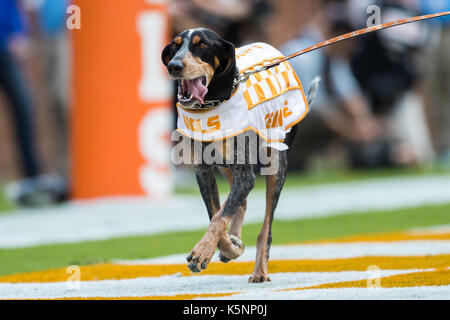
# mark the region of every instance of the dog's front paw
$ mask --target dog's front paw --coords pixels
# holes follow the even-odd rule
[[[250,283],[259,283],[270,282],[271,280],[268,276],[267,274],[252,274],[248,281]]]
[[[219,241],[218,245],[220,252],[219,257],[221,262],[227,263],[232,260],[236,259],[242,255],[245,249],[245,247],[241,239],[233,235],[229,235],[225,234]]]
[[[215,251],[215,247],[201,241],[195,247],[187,257],[188,267],[191,272],[197,273],[201,272],[201,269],[207,269],[208,265],[213,257]]]

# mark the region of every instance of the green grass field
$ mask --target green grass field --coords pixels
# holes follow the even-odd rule
[[[188,252],[202,236],[205,230],[187,232],[167,233],[158,235],[120,238],[102,241],[94,241],[71,244],[48,245],[28,248],[0,250],[0,275],[4,275],[63,267],[70,265],[82,265],[106,262],[117,259],[138,259],[149,258],[172,254]],[[450,224],[450,205],[444,205],[391,211],[375,212],[290,221],[275,221],[273,227],[273,244],[281,244],[312,240],[333,239],[347,236],[399,231],[414,228]],[[243,240],[246,245],[255,245],[261,224],[244,225],[243,232]]]

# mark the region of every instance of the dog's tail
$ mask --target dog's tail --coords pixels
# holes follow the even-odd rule
[[[321,78],[318,76],[316,77],[315,77],[311,84],[307,94],[307,101],[310,108],[311,108],[318,91],[320,82],[321,82]]]

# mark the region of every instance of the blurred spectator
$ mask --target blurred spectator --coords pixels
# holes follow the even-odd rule
[[[349,61],[354,49],[355,42],[351,40],[302,56],[290,61],[293,67],[299,76],[303,84],[307,86],[315,76],[320,76],[323,81],[312,109],[300,126],[296,145],[291,152],[291,167],[295,169],[301,169],[313,154],[331,145],[336,139],[344,142],[349,150],[360,149],[368,149],[366,159],[362,165],[375,166],[389,162],[389,156],[383,148],[384,143],[379,140],[382,129],[381,125],[373,115],[357,81],[351,69]],[[310,24],[303,29],[299,37],[288,42],[282,49],[284,54],[290,54],[325,40],[352,30],[346,17],[346,6],[333,3],[319,10]]]
[[[24,14],[19,3],[14,0],[1,0],[0,5],[0,88],[5,92],[15,128],[22,169],[25,179],[8,185],[7,190],[8,195],[20,205],[33,205],[61,200],[64,196],[60,189],[64,189],[64,182],[57,177],[41,175],[41,169],[36,149],[34,117],[26,81],[21,70],[21,65],[29,54],[29,42],[26,36],[26,31]]]
[[[436,149],[446,163],[450,164],[450,17],[443,17],[445,18],[436,19],[429,21],[432,28],[432,34],[437,35],[438,41],[436,41],[437,45],[431,48],[428,53],[426,68],[427,74],[427,87],[429,95],[429,100],[432,106],[432,114],[433,122],[436,126]],[[417,0],[420,4],[420,8],[423,14],[428,14],[447,11],[450,11],[450,0]]]
[[[356,77],[361,85],[373,111],[386,124],[386,134],[390,140],[402,147],[403,154],[410,153],[413,162],[420,164],[428,163],[434,160],[434,152],[429,128],[424,108],[423,97],[423,64],[421,60],[423,49],[427,46],[430,33],[425,23],[414,23],[373,33],[359,39],[359,49],[353,60],[353,69]],[[383,23],[418,15],[416,1],[404,0],[370,1],[381,8],[381,22]],[[359,14],[366,15],[366,9]],[[359,27],[366,27],[366,25],[360,25]]]
[[[20,68],[18,60],[23,60],[27,54],[28,48],[28,42],[24,35],[24,29],[23,18],[14,0],[6,0],[0,2],[0,85],[7,97],[15,126],[16,132],[16,136],[18,143],[24,175],[28,177],[33,177],[38,175],[40,171],[34,137],[34,125],[32,119],[32,110],[26,86]]]
[[[69,5],[70,0],[24,0],[25,7],[29,13],[32,27],[34,31],[33,38],[33,44],[35,49],[37,60],[40,66],[42,79],[40,86],[44,89],[45,100],[48,105],[48,110],[51,114],[54,133],[54,141],[53,161],[59,174],[65,177],[68,176],[68,102],[69,74],[70,57],[69,56],[69,47],[66,26],[66,10]]]

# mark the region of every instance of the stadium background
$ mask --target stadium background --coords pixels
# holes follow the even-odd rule
[[[246,255],[237,262],[226,265],[214,263],[206,275],[190,276],[184,263],[184,256],[201,236],[207,225],[206,213],[190,169],[182,169],[175,178],[173,194],[157,183],[148,189],[162,187],[142,198],[145,191],[139,181],[139,173],[143,160],[139,148],[139,123],[153,103],[171,113],[170,93],[163,94],[163,99],[141,101],[140,94],[142,44],[139,40],[139,13],[156,11],[168,18],[168,3],[164,1],[132,1],[102,8],[101,1],[78,0],[73,2],[81,7],[81,29],[67,32],[75,44],[73,61],[80,66],[71,79],[73,94],[70,104],[70,146],[68,177],[75,201],[29,208],[22,208],[2,194],[0,198],[0,299],[43,298],[106,298],[185,299],[197,298],[288,299],[387,299],[450,299],[450,174],[448,157],[444,156],[428,162],[403,168],[350,169],[332,148],[320,156],[311,170],[290,173],[277,212],[274,228],[274,245],[270,270],[273,282],[259,288],[245,284],[251,272],[255,241],[263,218],[264,182],[259,179],[250,199],[243,239],[247,247]],[[34,42],[24,66],[35,113],[36,139],[45,173],[61,173],[61,155],[58,147],[58,129],[46,93],[45,67],[39,54],[39,36],[31,29],[30,36]],[[320,7],[320,1],[302,0],[270,0],[272,11],[263,24],[264,40],[279,48],[299,35]],[[17,145],[6,99],[0,101],[0,189],[24,177],[17,156]],[[434,144],[439,140],[432,99],[426,99],[425,108]],[[72,278],[67,266],[81,266],[81,288],[70,289],[66,281]],[[113,72],[120,69],[129,76],[128,67],[134,69],[134,85],[120,86]],[[113,137],[123,126],[115,127],[115,121],[129,119],[130,135]],[[162,45],[171,37],[169,24],[158,33]],[[108,135],[91,136],[102,121],[110,123],[102,128]],[[370,283],[377,284],[376,279],[381,279],[381,290],[366,291]],[[163,174],[172,169],[168,161],[162,164],[163,182],[170,177]],[[224,200],[228,186],[219,178],[219,187]],[[125,106],[127,113],[119,108],[131,95],[135,102]],[[162,133],[149,125],[147,133]],[[114,92],[119,99],[108,98],[108,91]],[[118,21],[111,21],[120,14],[128,18]],[[121,178],[128,171],[136,174],[127,175],[128,183]],[[126,32],[121,32],[121,23],[127,23]],[[91,25],[97,25],[96,32],[90,32]],[[97,88],[103,91],[94,99]],[[161,119],[171,122],[166,113]],[[102,67],[95,64],[100,61],[106,61]],[[129,43],[125,50],[119,43]],[[120,145],[125,149],[110,151]],[[117,174],[112,180],[107,173]]]

